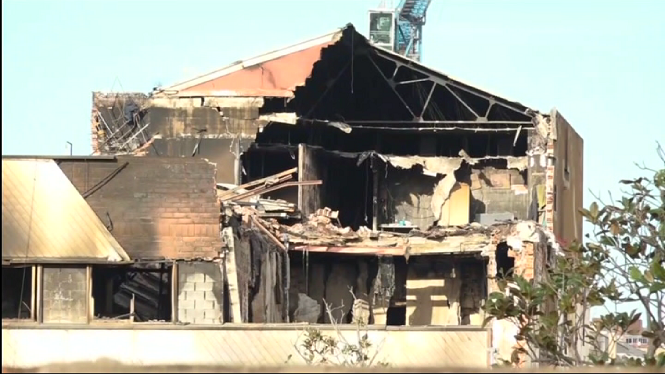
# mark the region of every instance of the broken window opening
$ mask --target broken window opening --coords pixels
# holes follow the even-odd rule
[[[23,320],[33,318],[32,307],[33,309],[33,295],[34,291],[33,276],[34,267],[30,266],[22,266],[18,267],[2,266],[2,319],[19,319]]]
[[[504,279],[507,277],[512,275],[514,270],[515,265],[515,261],[514,257],[509,256],[509,252],[510,248],[507,243],[504,242],[497,244],[496,255],[497,272],[496,277],[499,279]]]
[[[134,322],[161,321],[167,322],[172,320],[172,264],[145,264],[128,267],[94,266],[92,270],[92,295],[94,302],[94,317],[98,319],[113,320],[121,320],[130,319],[133,310]]]

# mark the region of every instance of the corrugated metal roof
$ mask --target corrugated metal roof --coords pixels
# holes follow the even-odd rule
[[[23,262],[82,262],[105,261],[114,262],[129,261],[129,257],[97,216],[92,209],[53,160],[35,159],[2,159],[2,261]]]

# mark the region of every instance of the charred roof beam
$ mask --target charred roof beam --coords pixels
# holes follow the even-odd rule
[[[481,91],[442,77],[438,77],[429,72],[425,69],[409,62],[403,62],[388,52],[383,51],[378,48],[371,50],[375,53],[368,53],[368,56],[374,65],[378,67],[370,55],[375,55],[396,64],[395,73],[400,68],[404,67],[413,71],[427,76],[427,78],[401,82],[398,84],[414,83],[428,81],[443,86],[449,91],[468,109],[477,116],[480,122],[487,121],[487,115],[489,111],[494,105],[498,105],[515,113],[532,118],[535,112],[527,108],[516,105],[508,101],[501,100],[491,95],[489,95]],[[490,104],[485,116],[479,116],[476,112],[471,109],[465,101],[460,98],[458,94],[454,93],[451,87],[465,92],[488,101]],[[396,83],[390,84],[393,89]],[[381,70],[381,74],[385,77],[385,75]]]
[[[396,85],[394,79],[399,69],[400,65],[397,65],[392,77],[388,78],[376,63],[373,58],[371,54],[366,54],[369,60],[386,82],[393,92],[415,120],[418,118],[410,107],[404,99],[395,88]]]

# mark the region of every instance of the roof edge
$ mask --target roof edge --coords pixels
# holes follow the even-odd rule
[[[116,156],[112,155],[79,156],[69,155],[2,155],[2,159],[13,160],[116,160]]]
[[[66,258],[41,258],[43,257],[35,258],[6,258],[2,257],[2,266],[13,265],[28,265],[33,264],[37,265],[42,264],[78,264],[85,265],[83,264],[96,265],[125,265],[135,263],[131,260],[111,261],[105,258],[80,258],[76,257]]]
[[[180,91],[235,72],[246,68],[255,65],[310,48],[314,46],[326,43],[335,43],[341,36],[343,31],[349,27],[354,27],[349,23],[343,27],[338,28],[333,31],[317,37],[309,39],[253,57],[235,62],[222,68],[172,85],[164,88],[153,91],[153,95],[163,94],[168,95],[170,91]]]

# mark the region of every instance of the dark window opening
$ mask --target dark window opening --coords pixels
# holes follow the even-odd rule
[[[390,326],[402,326],[406,325],[406,318],[407,310],[406,305],[402,306],[392,306],[388,308],[387,313],[386,320],[386,324]]]
[[[505,242],[497,245],[496,253],[497,273],[497,278],[502,279],[508,276],[512,275],[515,264],[515,258],[509,257],[508,253],[510,248]]]
[[[158,321],[172,321],[172,265],[164,264],[152,264],[143,266],[121,267],[110,267],[94,266],[92,274],[92,294],[94,302],[94,317],[100,319],[112,319],[117,320],[128,319],[133,315],[135,322]]]
[[[243,177],[242,182],[245,183],[274,175],[297,166],[298,160],[298,151],[297,146],[287,147],[282,145],[278,146],[263,145],[262,147],[255,144],[251,149],[241,155]],[[297,204],[298,200],[298,187],[288,187],[262,194],[263,198],[278,200],[282,200],[288,203]],[[297,181],[295,176],[287,182]],[[287,144],[289,140],[283,139],[283,144]],[[285,133],[281,134],[286,136]]]
[[[33,267],[29,266],[21,267],[8,267],[2,266],[2,319],[28,319],[32,318],[32,306],[33,284],[32,279]]]

